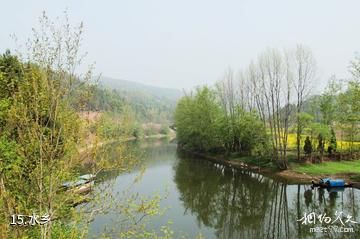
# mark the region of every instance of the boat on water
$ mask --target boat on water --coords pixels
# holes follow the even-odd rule
[[[352,187],[353,184],[351,183],[346,183],[344,179],[338,179],[326,178],[322,178],[324,179],[320,179],[318,183],[312,181],[312,185],[313,187],[330,188],[337,188]]]
[[[79,179],[90,181],[95,179],[96,175],[94,174],[87,174],[79,176]]]
[[[91,174],[87,174],[79,176],[77,181],[66,182],[62,184],[62,187],[66,190],[68,190],[76,193],[83,194],[88,193],[93,188],[94,184],[94,180],[96,176],[97,175]]]
[[[80,194],[85,194],[91,191],[94,185],[94,181],[89,181],[91,182],[88,182],[84,184],[78,186],[70,190],[72,191],[72,192]]]

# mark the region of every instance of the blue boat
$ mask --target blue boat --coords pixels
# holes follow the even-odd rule
[[[319,180],[319,183],[314,183],[316,182],[312,181],[313,186],[316,187],[328,188],[339,187],[350,187],[353,185],[350,183],[345,183],[345,180],[341,179],[324,178]]]

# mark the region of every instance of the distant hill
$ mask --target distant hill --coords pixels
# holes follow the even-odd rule
[[[102,76],[99,81],[99,87],[111,90],[116,90],[118,95],[126,101],[135,111],[140,119],[144,122],[160,122],[164,120],[168,121],[172,121],[172,117],[176,106],[177,101],[181,98],[183,94],[180,90],[176,89],[157,87],[135,82],[107,77]]]
[[[125,80],[112,78],[104,76],[103,75],[100,79],[100,84],[106,87],[107,87],[121,91],[128,92],[137,92],[150,96],[161,99],[165,98],[165,99],[176,102],[179,98],[180,99],[183,94],[181,90],[170,88],[165,88],[148,85],[136,82],[129,81]]]

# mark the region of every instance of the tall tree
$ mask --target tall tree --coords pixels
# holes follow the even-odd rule
[[[332,76],[329,81],[328,85],[324,92],[320,97],[319,102],[320,110],[322,117],[322,123],[330,126],[331,128],[333,122],[336,117],[335,118],[336,110],[336,97],[340,90],[340,86],[335,76]]]
[[[301,147],[301,138],[302,130],[300,124],[300,114],[303,109],[303,104],[306,98],[309,94],[312,86],[311,84],[315,77],[316,69],[316,62],[314,58],[310,49],[301,45],[298,45],[294,53],[294,86],[296,97],[297,122],[296,141],[297,139],[297,157],[300,161]]]
[[[5,125],[9,133],[2,138],[0,148],[4,149],[3,145],[9,145],[10,154],[6,153],[5,157],[11,156],[13,162],[6,160],[5,169],[15,168],[0,174],[1,188],[0,196],[6,205],[5,211],[7,216],[14,214],[22,214],[29,215],[35,213],[41,216],[47,214],[52,218],[63,216],[69,210],[65,202],[74,198],[74,194],[59,192],[58,186],[73,175],[73,170],[79,163],[76,146],[81,140],[81,134],[79,118],[75,111],[70,106],[73,94],[79,86],[77,79],[81,78],[83,83],[91,79],[91,70],[80,76],[75,73],[82,59],[79,49],[81,42],[82,24],[72,29],[65,15],[65,24],[60,26],[50,20],[44,12],[40,19],[40,27],[33,29],[33,38],[29,40],[27,62],[21,62],[7,52],[0,60],[1,81],[0,86],[2,92],[1,96],[11,97],[11,103],[8,109]],[[45,225],[31,231],[39,238],[51,238],[53,226],[58,222],[51,221]],[[21,237],[24,227],[10,228]],[[4,151],[0,149],[0,154],[4,155]]]
[[[360,131],[360,81],[353,80],[355,81],[350,81],[346,90],[338,95],[338,111],[339,113],[337,117],[342,127],[346,134],[348,140],[350,144],[349,150],[352,157],[355,147],[354,143],[357,139],[359,135]]]
[[[282,107],[289,104],[290,94],[290,76],[288,73],[288,65],[284,62],[284,57],[280,52],[275,49],[270,49],[261,55],[258,62],[259,74],[259,80],[260,84],[259,89],[263,96],[258,99],[263,101],[257,104],[264,109],[266,120],[270,129],[271,140],[273,149],[273,155],[280,168],[287,168],[287,158],[286,154],[287,144],[287,131],[289,115],[289,111],[282,112]]]

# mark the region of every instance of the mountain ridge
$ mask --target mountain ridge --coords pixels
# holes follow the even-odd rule
[[[139,92],[147,94],[157,98],[165,98],[167,99],[175,102],[183,96],[183,92],[181,90],[173,88],[153,86],[153,85],[146,84],[139,82],[132,81],[105,76],[101,76],[99,80],[99,84],[105,87],[125,92]]]

